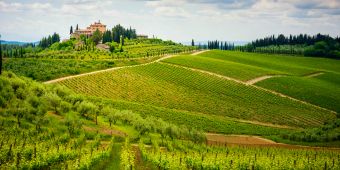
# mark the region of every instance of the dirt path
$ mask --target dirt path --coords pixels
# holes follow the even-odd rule
[[[315,77],[316,77],[320,75],[324,74],[324,72],[316,72],[309,74],[303,76],[305,77],[310,77],[308,78]]]
[[[50,84],[73,78],[85,76],[95,74],[105,72],[127,68],[142,66],[143,66],[155,63],[178,55],[176,54],[172,54],[170,55],[166,55],[154,61],[147,63],[135,65],[126,66],[110,68],[108,69],[101,70],[85,73],[76,75],[68,76],[44,82],[44,84]],[[197,55],[207,51],[210,51],[208,50],[204,50],[202,51],[198,51],[191,54],[192,55]]]
[[[302,128],[296,127],[294,127],[285,125],[281,125],[269,123],[256,121],[252,120],[252,121],[250,120],[236,119],[233,118],[231,119],[237,122],[246,123],[251,124],[264,126],[277,128],[286,129],[290,129],[297,130]]]
[[[249,80],[245,82],[246,84],[251,85],[256,84],[258,82],[274,77],[282,77],[287,75],[265,75],[263,76],[257,77],[253,79]],[[320,75],[324,74],[324,72],[313,72],[315,73],[311,73],[303,76],[301,77],[307,77],[311,78],[312,77],[316,77]]]
[[[256,78],[249,80],[245,82],[247,85],[251,85],[256,84],[256,83],[270,78],[275,77],[281,77],[284,75],[266,75],[264,76],[256,77]]]
[[[224,79],[236,82],[244,85],[251,86],[260,90],[268,92],[281,97],[288,98],[288,99],[302,103],[316,108],[330,112],[336,115],[336,112],[319,106],[303,101],[286,95],[272,90],[267,89],[257,86],[250,84],[248,84],[245,82],[226,76],[211,72],[204,70],[188,67],[183,66],[170,63],[160,62],[163,64],[171,65],[172,66],[182,68],[189,70],[206,74],[210,75]]]
[[[204,51],[200,51],[190,54],[193,55],[198,55],[204,53],[208,51],[211,51],[209,50],[202,50]]]

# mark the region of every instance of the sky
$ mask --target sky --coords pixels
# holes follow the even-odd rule
[[[138,34],[144,34],[178,42],[188,42],[192,39],[199,41],[215,40],[228,41],[249,41],[271,35],[285,34],[285,35],[302,33],[313,34],[321,33],[333,36],[340,36],[340,0],[0,0],[0,20],[1,24],[0,29],[1,39],[29,42],[39,41],[43,37],[51,34],[55,32],[59,33],[63,39],[69,38],[69,32],[71,24],[74,28],[77,23],[80,28],[84,28],[94,22],[99,20],[109,28],[119,24],[125,27],[131,27],[136,29]]]

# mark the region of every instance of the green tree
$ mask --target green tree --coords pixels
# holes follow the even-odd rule
[[[37,109],[35,120],[36,128],[39,131],[41,131],[41,125],[47,122],[48,122],[48,120],[45,116],[48,110],[47,104],[45,102],[41,102],[41,101],[40,99],[40,103]]]
[[[0,76],[2,73],[2,51],[1,38],[1,34],[0,36]]]
[[[112,42],[112,34],[110,30],[108,30],[104,32],[103,37],[103,41],[102,39],[103,43],[103,44],[107,42]]]
[[[65,118],[65,122],[68,129],[68,131],[70,135],[70,136],[74,134],[76,131],[76,130],[81,128],[82,127],[82,123],[77,113],[75,112],[70,112],[66,114]]]
[[[46,95],[46,99],[49,103],[50,105],[53,109],[56,114],[58,114],[58,107],[60,106],[61,98],[57,95],[54,93],[49,93],[47,94]]]
[[[25,114],[30,112],[31,108],[31,106],[26,102],[22,102],[24,101],[14,98],[16,99],[11,100],[10,104],[9,108],[10,107],[9,111],[15,116],[17,120],[17,124],[20,129],[21,126],[21,120],[24,116]]]
[[[192,39],[191,46],[195,46],[194,39]]]
[[[113,41],[117,42],[118,43],[122,42],[119,40],[121,40],[121,36],[124,35],[125,30],[124,27],[123,27],[119,24],[117,25],[112,29]]]
[[[71,25],[70,30],[70,34],[73,34],[73,27]]]
[[[102,109],[102,114],[106,116],[108,119],[110,126],[111,128],[112,123],[115,124],[116,124],[117,120],[121,119],[122,115],[121,117],[120,111],[118,111],[110,107],[107,106]]]
[[[93,34],[91,38],[96,45],[99,44],[99,43],[102,39],[102,33],[97,29]]]
[[[85,101],[81,102],[83,103],[80,103],[77,109],[77,111],[82,115],[80,116],[89,117],[89,116],[94,114],[97,115],[96,113],[97,112],[97,108],[93,103]],[[97,116],[96,117],[96,125],[97,123]]]

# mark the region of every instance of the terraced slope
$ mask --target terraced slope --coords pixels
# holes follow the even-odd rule
[[[99,73],[58,82],[78,92],[89,95],[103,97],[116,100],[123,100],[168,108],[202,113],[208,115],[226,116],[236,118],[253,121],[267,122],[277,124],[301,127],[315,127],[336,116],[332,113],[326,111],[266,92],[250,86],[246,86],[238,83],[209,75],[165,64],[155,63],[149,65],[118,70],[110,72]]]

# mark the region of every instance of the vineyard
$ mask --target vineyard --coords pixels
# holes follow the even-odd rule
[[[142,142],[139,146],[143,161],[150,163],[154,168],[167,169],[340,169],[340,151],[324,150],[317,150],[297,149],[293,150],[288,148],[281,148],[254,146],[209,147],[211,146],[200,145],[179,141],[167,142],[166,148],[160,148],[156,145],[151,148],[147,148]]]
[[[6,59],[4,65],[4,69],[13,72],[18,75],[29,77],[35,80],[41,81],[45,81],[62,77],[70,75],[74,75],[92,71],[106,69],[110,68],[115,67],[140,64],[152,61],[152,58],[133,59],[113,60],[78,60],[70,59],[66,60],[56,59],[34,59],[28,58],[24,59],[16,58]]]
[[[299,127],[315,127],[330,119],[335,118],[335,114],[307,105],[284,98],[250,86],[245,86],[241,84],[204,74],[164,64],[155,63],[149,65],[112,71],[65,80],[57,83],[67,86],[75,91],[83,94],[119,100],[123,100],[168,108],[212,115],[225,116],[254,121],[266,122],[275,124]]]
[[[279,92],[314,104],[338,112],[340,112],[340,105],[337,103],[340,103],[340,95],[339,97],[340,92],[339,83],[331,82],[336,80],[340,75],[334,74],[326,73],[323,75],[329,77],[330,81],[325,80],[325,78],[321,78],[322,80],[318,79],[318,77],[308,78],[309,77],[304,78],[298,77],[277,77],[265,80],[260,82],[256,84],[265,88],[274,90]]]
[[[184,55],[186,56],[179,56],[164,60],[164,62],[183,66],[188,67],[206,70],[212,72],[222,75],[231,77],[236,79],[243,80],[247,80],[265,75],[277,74],[282,75],[282,74],[286,74],[288,73],[273,70],[269,69],[265,69],[255,66],[225,60],[221,59],[217,59],[208,57],[204,57],[200,55],[196,56]],[[208,52],[206,53],[210,53],[212,52]]]
[[[303,58],[275,55],[253,54],[257,57],[253,57],[247,54],[242,56],[235,52],[228,52],[210,51],[196,56],[184,55],[164,60],[164,62],[182,66],[200,69],[226,76],[243,81],[263,76],[269,75],[269,76],[278,74],[278,77],[273,77],[263,81],[258,82],[256,85],[282,93],[293,97],[334,111],[339,112],[339,104],[340,100],[338,96],[340,92],[338,87],[340,83],[339,78],[339,67],[336,67],[337,61],[333,61],[328,59],[312,58]],[[272,63],[269,68],[270,61]],[[263,57],[263,60],[258,59]],[[269,67],[262,67],[266,65]],[[297,64],[300,66],[295,66]]]
[[[130,110],[136,112],[144,117],[149,116],[160,118],[165,121],[171,123],[179,125],[186,125],[193,128],[200,129],[207,132],[213,132],[227,134],[243,134],[265,136],[273,136],[283,134],[287,134],[291,132],[295,132],[300,130],[294,129],[290,129],[287,127],[273,126],[267,125],[260,124],[260,125],[247,122],[240,122],[239,120],[221,116],[216,116],[190,112],[148,105],[144,105],[139,103],[128,102],[122,101],[114,101],[106,99],[93,97],[91,100],[97,101],[101,100],[106,104],[118,109],[123,110]]]
[[[266,69],[273,70],[281,72],[292,75],[300,76],[319,71],[340,72],[340,69],[338,65],[340,63],[336,60],[321,58],[300,57],[296,56],[275,54],[264,54],[250,53],[231,51],[221,51],[215,50],[205,53],[201,54],[198,56],[233,62],[240,64],[243,64],[261,68],[262,69]]]
[[[332,112],[276,95],[255,87],[188,69],[180,66],[196,68],[231,77],[244,81],[259,76],[271,74],[286,75],[282,77],[275,77],[258,82],[255,86],[271,89],[314,104],[337,111],[339,75],[334,61],[329,63],[327,59],[319,65],[320,59],[290,58],[279,56],[264,61],[243,56],[237,58],[238,52],[230,52],[210,51],[195,56],[189,55],[182,55],[145,65],[86,75],[64,80],[52,85],[44,85],[24,77],[19,77],[9,71],[0,76],[0,136],[0,169],[340,169],[340,151],[336,149],[317,148],[313,149],[287,145],[244,145],[236,146],[227,142],[211,141],[204,132],[235,134],[260,135],[275,141],[302,145],[339,147],[340,122]],[[27,59],[6,59],[4,63],[11,62],[11,68],[24,75],[42,71],[49,72],[60,68],[58,73],[50,72],[53,77],[73,69],[72,75],[86,70],[76,70],[82,68],[93,70],[110,67],[139,64],[155,61],[157,57],[133,59],[127,60]],[[139,48],[138,44],[128,44],[133,49],[148,48],[148,44]],[[37,60],[49,63],[45,65],[39,64]],[[255,54],[265,58],[274,56]],[[322,71],[314,76],[315,71]]]
[[[196,49],[196,47],[186,46],[169,41],[163,41],[159,39],[132,39],[130,40],[126,39],[121,51],[112,52],[98,48],[92,47],[86,50],[80,50],[75,47],[71,47],[71,49],[63,50],[57,50],[52,48],[50,49],[46,49],[42,51],[38,52],[33,52],[25,54],[24,58],[49,59],[72,59],[91,60],[110,59],[135,58],[154,57],[161,56],[165,54],[172,54],[192,51]]]
[[[70,137],[69,135],[51,130],[41,130],[43,131],[27,130],[13,129],[10,131],[1,131],[2,138],[1,141],[0,169],[43,169],[47,168],[58,169],[89,169],[95,165],[100,161],[109,157],[111,150],[111,141],[101,141],[103,137],[99,135],[93,140],[87,140],[86,134],[82,134],[77,137]],[[2,125],[6,124],[8,126],[13,126],[13,121],[6,121],[2,120]]]
[[[193,51],[196,47],[185,46],[168,41],[164,41],[157,39],[151,39],[139,40],[135,39],[133,40],[128,40],[127,39],[122,52],[111,52],[96,48],[89,50],[78,50],[74,49],[62,50],[49,49],[49,48],[39,52],[34,51],[27,53],[21,58],[6,58],[4,65],[4,70],[11,71],[18,75],[29,77],[35,80],[41,81],[45,81],[71,75],[74,75],[99,70],[115,67],[141,64],[150,62],[168,54],[174,54]]]
[[[124,169],[131,166],[134,156],[128,147],[120,148],[124,141],[124,136],[129,135],[133,140],[144,139],[148,139],[156,135],[163,140],[176,139],[187,140],[200,143],[206,139],[202,132],[195,129],[184,126],[179,127],[173,124],[165,122],[160,119],[149,116],[143,118],[139,115],[130,111],[124,111],[118,110],[100,101],[93,103],[61,86],[48,86],[37,83],[25,78],[18,77],[11,72],[5,72],[0,78],[0,93],[1,91],[0,102],[1,106],[0,113],[0,134],[2,137],[0,140],[0,169],[93,169],[107,167],[110,159],[116,160],[114,167],[118,165]]]

